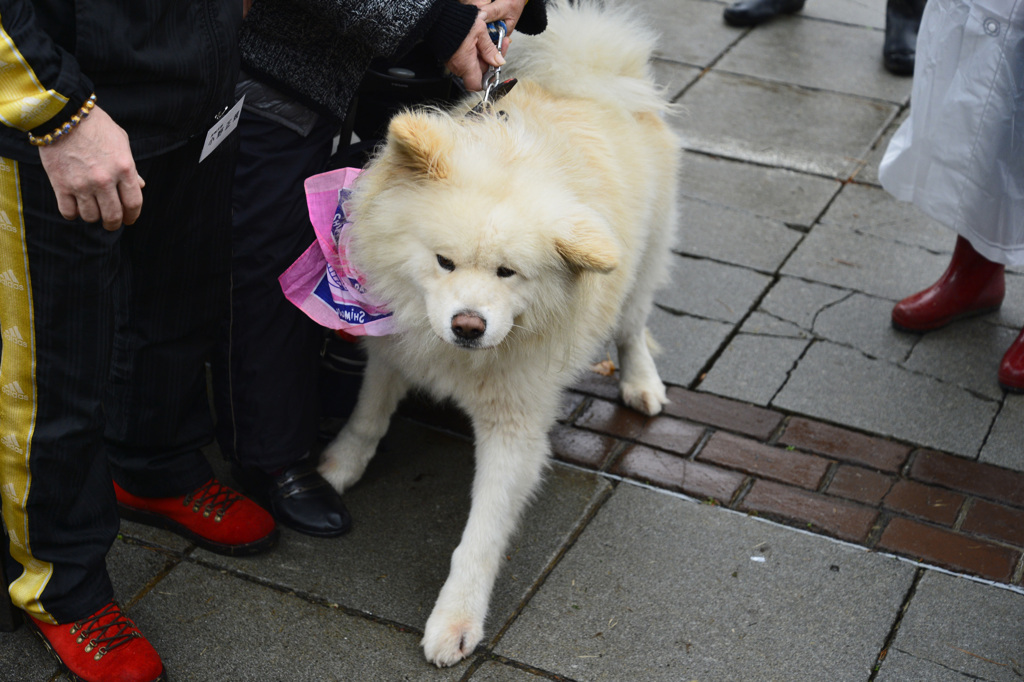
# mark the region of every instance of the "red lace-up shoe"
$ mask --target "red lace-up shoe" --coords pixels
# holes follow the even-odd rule
[[[1024,393],[1024,331],[1023,329],[1016,339],[1011,345],[1002,359],[998,373],[998,380],[1001,387],[1005,390],[1012,393]]]
[[[190,540],[200,547],[216,553],[235,556],[259,553],[274,546],[279,534],[272,516],[264,509],[238,492],[212,478],[185,496],[169,498],[145,498],[132,495],[114,483],[121,518],[169,530]]]
[[[133,621],[126,617],[115,602],[111,602],[90,616],[71,624],[53,625],[38,620],[31,616],[27,619],[30,629],[36,633],[72,679],[81,682],[156,682],[166,680],[163,665],[157,652],[137,629]]]
[[[1005,294],[1004,266],[990,261],[979,255],[965,238],[958,236],[953,255],[946,271],[935,284],[897,303],[892,312],[892,326],[901,331],[924,332],[940,328],[956,320],[993,311],[1000,307]]]

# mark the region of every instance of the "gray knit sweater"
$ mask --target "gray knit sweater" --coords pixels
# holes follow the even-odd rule
[[[288,94],[315,110],[341,121],[362,78],[375,58],[400,56],[417,42],[423,40],[441,64],[447,61],[469,33],[477,14],[475,6],[461,4],[456,0],[255,0],[241,30],[242,64],[246,72]],[[533,0],[527,5],[516,29],[523,33],[538,33],[547,26],[543,0]]]
[[[339,120],[344,119],[350,100],[372,60],[401,54],[419,40],[423,38],[440,61],[447,61],[468,33],[476,16],[477,8],[451,0],[255,0],[242,28],[241,43],[244,69],[250,74],[293,96],[313,109]]]

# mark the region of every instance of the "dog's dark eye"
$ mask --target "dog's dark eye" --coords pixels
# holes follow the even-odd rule
[[[496,273],[498,277],[503,278],[513,277],[516,273],[515,271],[509,268],[502,266],[497,269]]]
[[[437,259],[438,264],[444,269],[450,272],[455,269],[455,265],[453,261],[445,257],[438,254]]]

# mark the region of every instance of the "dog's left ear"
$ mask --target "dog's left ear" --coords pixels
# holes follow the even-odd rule
[[[585,270],[606,273],[610,272],[618,266],[620,251],[619,244],[605,223],[597,215],[582,216],[574,220],[568,234],[555,239],[555,247],[560,256],[575,270]]]
[[[451,149],[451,140],[444,122],[434,115],[420,111],[406,111],[397,115],[391,120],[388,130],[388,142],[394,151],[401,165],[415,173],[433,179],[444,179],[450,175],[448,156]]]

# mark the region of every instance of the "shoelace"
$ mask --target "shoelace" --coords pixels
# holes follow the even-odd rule
[[[116,648],[124,645],[133,639],[143,637],[135,628],[135,624],[121,612],[117,604],[111,601],[107,606],[88,618],[75,622],[70,630],[71,634],[81,632],[76,640],[79,644],[89,640],[84,650],[88,652],[97,649],[94,659],[98,661],[107,653]],[[108,622],[101,623],[105,618],[114,618]],[[107,634],[110,629],[116,630],[111,635]],[[99,633],[98,637],[93,637],[93,633]]]
[[[242,498],[241,494],[220,484],[215,478],[210,480],[184,497],[183,505],[187,506],[192,503],[192,511],[198,513],[202,507],[204,518],[209,517],[215,507],[217,507],[217,512],[214,518],[217,522],[221,521],[224,515],[230,506]]]

